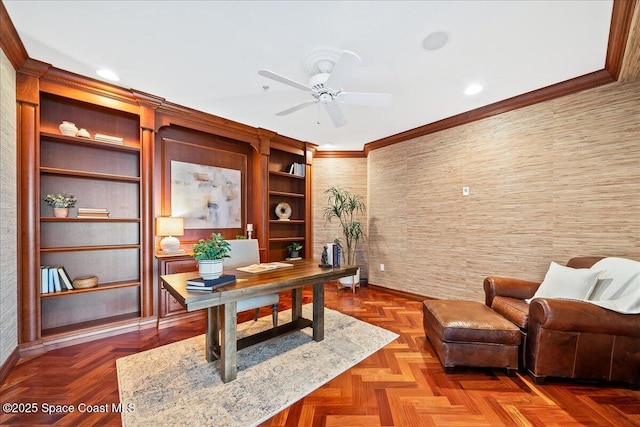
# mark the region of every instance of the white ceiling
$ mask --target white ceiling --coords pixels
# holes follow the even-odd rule
[[[149,93],[178,104],[253,126],[268,129],[289,137],[318,144],[321,150],[361,150],[364,144],[470,110],[604,68],[613,0],[527,1],[121,1],[34,1],[2,0],[30,57],[78,74],[100,79],[94,72],[99,68],[110,68],[120,76],[119,86]],[[306,84],[309,78],[300,62],[309,48],[328,46],[355,52],[362,60],[362,65],[344,86],[344,91],[392,93],[394,99],[388,108],[341,105],[349,124],[335,129],[325,111],[313,106],[280,118],[275,113],[310,99],[310,94],[257,75],[264,68]],[[425,51],[422,46],[423,38],[434,31],[446,31],[450,42],[438,51]],[[472,82],[485,86],[480,94],[468,97],[463,91]]]

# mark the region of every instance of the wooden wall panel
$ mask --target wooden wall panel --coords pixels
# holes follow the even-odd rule
[[[621,82],[631,82],[640,79],[640,0],[635,0],[634,12],[628,37],[624,57],[622,63],[620,75],[618,81]]]
[[[541,281],[551,260],[564,264],[570,257],[580,255],[610,255],[640,259],[640,82],[613,84],[557,99],[372,151],[368,155],[369,283],[436,298],[462,298],[483,301],[482,280],[487,274],[498,274]],[[315,176],[320,177],[327,172],[324,164],[316,165]],[[470,196],[462,197],[462,186],[470,187]],[[385,263],[385,272],[377,271],[380,263]]]

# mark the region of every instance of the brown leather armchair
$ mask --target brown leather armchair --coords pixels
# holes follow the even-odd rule
[[[523,336],[520,352],[520,367],[527,370],[538,384],[543,383],[546,377],[555,377],[628,383],[632,389],[638,389],[640,382],[640,315],[619,313],[582,301],[562,299],[536,298],[529,304],[524,300],[533,297],[540,283],[512,278],[489,276],[484,280],[485,304],[519,327]],[[589,268],[603,257],[577,257],[570,260],[566,266],[576,268]]]

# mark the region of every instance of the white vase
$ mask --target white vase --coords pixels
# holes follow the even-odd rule
[[[74,123],[66,121],[63,121],[59,126],[59,130],[63,135],[76,136],[78,129]]]
[[[200,276],[204,279],[207,280],[219,278],[223,272],[223,259],[217,260],[202,260],[198,261],[198,268]]]
[[[342,286],[349,287],[353,287],[354,285],[359,286],[360,278],[360,268],[358,268],[356,274],[352,276],[344,277],[340,278],[339,281]]]
[[[69,208],[59,208],[53,207],[54,217],[62,218],[66,218],[67,217],[69,212]]]

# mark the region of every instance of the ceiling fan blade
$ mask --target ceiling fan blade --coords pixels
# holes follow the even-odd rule
[[[334,66],[326,83],[325,86],[339,92],[347,80],[359,66],[361,63],[361,59],[355,53],[344,50],[340,57]]]
[[[311,92],[312,89],[308,86],[303,84],[296,81],[280,75],[269,70],[258,70],[258,74],[262,76],[296,88],[305,91]]]
[[[290,108],[277,113],[275,114],[278,116],[284,116],[292,113],[299,110],[307,107],[316,103],[318,101],[314,100],[309,100]]]
[[[337,95],[337,100],[343,103],[357,105],[380,107],[387,107],[391,102],[392,98],[392,94],[380,93],[352,92],[342,92]]]
[[[325,108],[335,127],[340,127],[346,125],[347,121],[339,106],[339,104],[335,102],[325,104]]]

